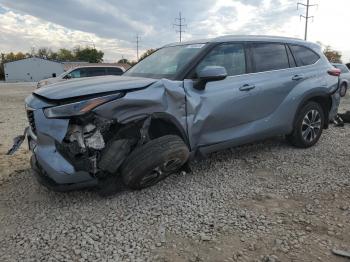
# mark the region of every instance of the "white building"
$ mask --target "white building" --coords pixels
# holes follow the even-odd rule
[[[17,82],[28,81],[35,82],[44,79],[57,76],[64,72],[64,64],[60,62],[44,59],[42,58],[32,57],[6,63],[4,65],[5,81],[12,82]]]

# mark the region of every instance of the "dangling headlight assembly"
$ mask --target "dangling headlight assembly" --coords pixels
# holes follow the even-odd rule
[[[123,96],[123,93],[120,93],[116,94],[110,95],[89,99],[76,102],[62,105],[53,107],[51,107],[44,109],[44,113],[47,118],[64,118],[83,115],[89,112],[95,108],[101,105],[111,101],[119,98]]]

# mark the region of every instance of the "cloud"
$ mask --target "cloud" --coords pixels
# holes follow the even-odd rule
[[[296,11],[296,0],[206,0],[196,1],[180,0],[176,1],[154,0],[121,1],[109,0],[62,0],[58,3],[54,1],[40,0],[0,0],[0,49],[9,50],[15,46],[23,50],[29,50],[31,46],[49,46],[55,48],[71,48],[77,45],[90,44],[92,40],[97,47],[106,53],[105,57],[110,60],[124,57],[135,58],[136,52],[135,34],[141,35],[141,52],[149,48],[157,48],[167,43],[177,41],[178,37],[173,26],[180,10],[186,19],[184,40],[212,37],[229,34],[264,34],[303,37],[303,24],[299,19],[299,15],[303,10]],[[330,0],[324,0],[319,5],[318,11],[312,10],[315,15],[315,22],[310,24],[310,40],[315,41],[321,41],[339,48],[347,54],[349,38],[331,26],[329,21],[337,21],[347,24],[345,12],[350,9],[350,4],[348,0],[338,0],[340,4],[336,5]],[[340,11],[339,6],[344,7]],[[341,11],[342,16],[337,15]]]
[[[108,58],[118,59],[123,56],[128,57],[134,57],[134,49],[128,47],[127,43],[120,40],[101,38],[92,33],[88,33],[80,31],[68,29],[62,26],[48,22],[43,21],[30,15],[21,15],[11,11],[8,11],[0,15],[0,19],[2,22],[0,25],[0,48],[1,52],[18,51],[28,52],[31,48],[48,47],[53,49],[66,48],[72,48],[79,45],[83,46],[95,44],[98,48],[103,50]]]

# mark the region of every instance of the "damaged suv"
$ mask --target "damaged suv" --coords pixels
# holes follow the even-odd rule
[[[285,135],[294,146],[305,148],[314,145],[320,137],[323,129],[328,127],[329,120],[335,116],[340,101],[338,82],[340,72],[329,63],[318,45],[296,39],[261,36],[227,36],[214,39],[166,45],[130,69],[121,76],[82,79],[54,84],[47,88],[36,90],[26,100],[26,109],[29,122],[28,137],[29,147],[33,153],[31,164],[40,181],[57,190],[67,190],[97,185],[108,177],[120,177],[127,186],[133,189],[141,189],[152,185],[184,167],[196,155],[205,155],[211,152],[279,135]]]

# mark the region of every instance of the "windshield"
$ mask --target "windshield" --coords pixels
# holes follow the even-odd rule
[[[125,76],[149,77],[150,78],[166,78],[173,79],[177,73],[184,69],[184,68],[193,57],[198,54],[201,49],[206,45],[204,44],[192,44],[188,45],[184,45],[174,46],[162,48],[158,50],[143,60],[127,71],[124,75]]]

